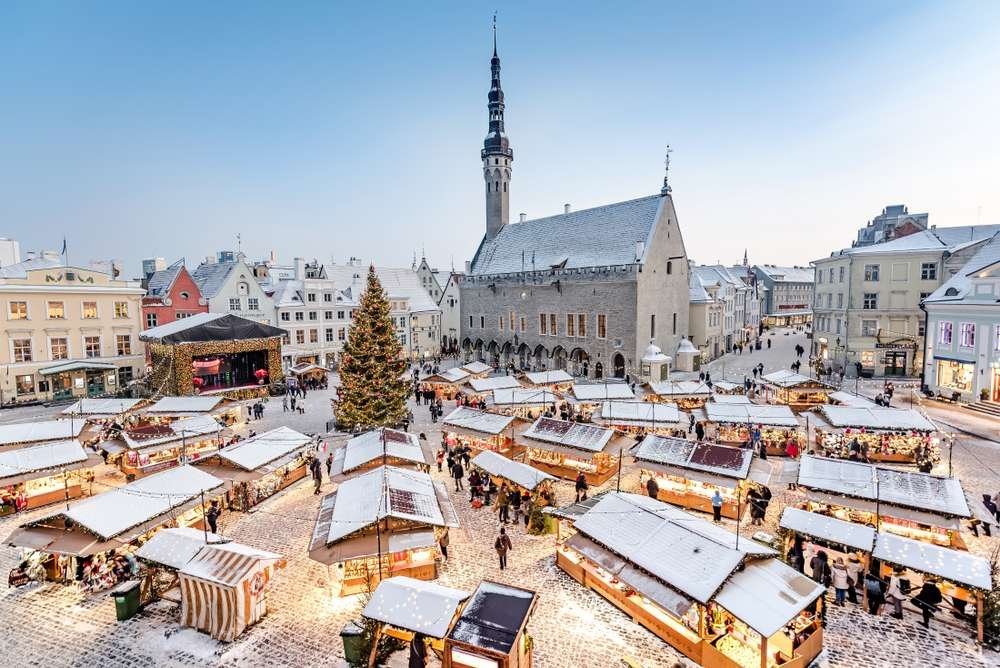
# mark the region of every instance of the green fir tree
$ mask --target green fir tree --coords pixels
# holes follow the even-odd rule
[[[373,265],[369,269],[366,289],[362,296],[345,344],[340,371],[340,386],[335,411],[338,427],[348,430],[378,426],[396,426],[401,422],[407,410],[408,383],[401,378],[406,368],[402,349],[389,314],[389,304]]]

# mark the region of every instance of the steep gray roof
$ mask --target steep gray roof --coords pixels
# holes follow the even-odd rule
[[[814,268],[810,267],[786,267],[770,265],[755,265],[758,270],[772,280],[779,282],[792,282],[813,283],[815,280]]]
[[[237,264],[233,262],[217,262],[215,263],[203,263],[197,267],[192,274],[192,278],[198,286],[204,298],[209,299],[214,297],[220,291],[231,271]]]
[[[1000,262],[1000,232],[980,247],[976,253],[959,271],[924,300],[925,303],[957,303],[994,305],[998,302],[996,296],[992,293],[977,295],[972,292],[973,283],[969,276]]]
[[[636,257],[637,241],[648,247],[663,197],[655,195],[632,200],[504,226],[494,238],[483,240],[472,263],[471,275],[479,275],[549,269],[554,266],[573,268],[633,264],[644,259]]]
[[[148,281],[147,290],[147,296],[161,298],[166,297],[169,293],[171,287],[183,268],[183,265],[175,264],[165,269],[154,272]]]
[[[885,253],[920,252],[943,250],[954,250],[972,243],[985,240],[1000,232],[1000,225],[977,225],[929,229],[886,242],[845,249],[831,255],[861,255]]]

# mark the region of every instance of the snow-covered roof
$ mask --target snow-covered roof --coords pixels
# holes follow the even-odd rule
[[[80,419],[74,420],[51,420],[4,425],[0,425],[0,446],[12,445],[22,443],[32,443],[56,440],[72,439],[78,437],[85,425],[85,421]]]
[[[573,377],[564,370],[558,369],[554,370],[533,372],[528,372],[524,375],[530,383],[534,385],[544,385],[573,382]]]
[[[196,578],[227,587],[236,587],[244,578],[253,573],[259,562],[264,561],[273,562],[282,560],[282,556],[276,553],[269,552],[238,543],[206,544],[180,571],[182,575]]]
[[[611,424],[619,424],[648,427],[664,426],[679,423],[683,416],[676,404],[668,403],[641,402],[631,401],[607,401],[602,403],[600,418],[604,421]]]
[[[526,438],[560,445],[594,453],[603,451],[614,435],[614,430],[593,425],[560,420],[542,417],[537,419],[523,435]]]
[[[509,405],[521,405],[538,406],[551,405],[558,399],[557,395],[548,390],[542,389],[518,388],[510,388],[508,389],[498,389],[493,391],[493,401],[494,405],[502,406]]]
[[[483,469],[490,474],[504,478],[530,491],[534,490],[538,485],[546,480],[556,481],[555,477],[534,468],[529,465],[514,461],[488,450],[484,450],[474,457],[471,463]]]
[[[881,243],[845,249],[839,252],[845,255],[865,255],[911,252],[945,251],[973,242],[988,239],[1000,231],[1000,225],[976,225],[929,229]]]
[[[408,312],[437,311],[438,307],[421,283],[418,273],[410,268],[394,268],[376,267],[376,273],[382,286],[390,300],[406,300]],[[327,278],[354,299],[358,299],[367,287],[368,268],[350,264],[340,265],[326,265]]]
[[[361,614],[365,617],[399,628],[423,634],[432,638],[441,638],[446,635],[462,602],[469,598],[470,593],[435,583],[402,576],[397,576],[381,580]]]
[[[188,317],[179,319],[162,325],[144,330],[141,338],[144,340],[156,340],[168,336],[196,327],[200,326],[226,316],[229,314],[222,312],[204,312],[192,315]],[[206,294],[206,299],[210,296]]]
[[[924,303],[945,303],[954,304],[959,303],[973,305],[996,305],[996,296],[992,290],[985,292],[977,293],[974,289],[974,279],[976,274],[1000,263],[1000,232],[985,243],[963,267],[930,295],[924,299]]]
[[[88,459],[88,455],[78,440],[65,440],[12,450],[0,452],[0,483],[5,479],[30,473],[47,470],[84,462]]]
[[[500,434],[516,419],[511,416],[505,416],[467,407],[460,406],[443,419],[444,425],[490,434]]]
[[[168,444],[218,433],[222,428],[219,422],[211,415],[199,415],[181,419],[172,422],[168,425],[157,425],[155,431],[142,428],[126,429],[122,431],[122,437],[128,447],[132,449],[144,449],[163,446]]]
[[[836,404],[845,406],[869,408],[870,407],[878,407],[873,401],[865,397],[844,391],[837,391],[829,394],[828,399]]]
[[[735,534],[667,504],[639,495],[617,492],[608,494],[573,524],[578,531],[636,565],[682,593],[702,603],[708,603],[747,555],[771,557],[777,554],[774,550],[747,539],[741,539],[737,550]]]
[[[684,439],[649,434],[630,452],[640,463],[649,462],[679,469],[678,474],[685,475],[684,469],[704,472],[738,480],[747,479],[753,459],[753,450],[708,443],[698,443]]]
[[[173,414],[204,413],[213,411],[223,399],[219,396],[169,396],[160,399],[146,409],[146,413]]]
[[[477,378],[473,378],[469,380],[469,384],[476,393],[480,393],[492,391],[498,389],[503,389],[518,388],[522,385],[512,376],[495,376],[497,377]]]
[[[247,471],[253,471],[272,462],[286,457],[302,449],[311,442],[311,438],[286,426],[282,426],[255,436],[246,440],[219,450],[218,455],[221,459],[225,460]]]
[[[642,250],[642,257],[637,257],[637,241],[647,248],[655,227],[663,197],[658,194],[641,198],[503,226],[494,238],[484,238],[471,264],[470,276],[549,270],[554,267],[567,269],[635,264],[644,261],[646,252]]]
[[[803,385],[826,385],[823,382],[786,369],[782,369],[765,375],[762,378],[765,383],[775,386],[785,388],[791,388]]]
[[[473,361],[460,367],[470,374],[476,375],[489,372],[492,368],[490,365],[480,361]]]
[[[655,394],[662,396],[702,396],[709,397],[712,393],[712,389],[702,381],[695,380],[691,381],[670,381],[652,382],[648,384],[651,391]]]
[[[877,535],[872,556],[886,562],[941,577],[949,581],[987,591],[992,589],[991,567],[988,559],[963,551],[947,548],[882,531]]]
[[[450,503],[445,490],[443,499],[435,489],[434,481],[425,473],[388,466],[381,467],[342,482],[337,491],[330,523],[325,542],[330,545],[387,517],[436,526],[446,526],[453,525],[449,517],[449,509],[442,509],[442,502]]]
[[[868,552],[872,550],[875,539],[875,529],[869,526],[841,520],[833,517],[791,507],[786,507],[781,515],[779,526],[786,529],[821,540]]]
[[[755,268],[772,280],[778,282],[813,283],[815,279],[813,267],[807,267],[764,265],[755,265]]]
[[[735,573],[722,587],[716,596],[715,601],[764,637],[769,637],[776,633],[814,601],[825,593],[825,586],[815,581],[775,558],[748,563],[745,568]]]
[[[613,399],[620,400],[635,400],[636,398],[634,394],[628,385],[624,383],[590,383],[586,384],[578,383],[574,383],[572,387],[572,391],[575,398],[580,401],[601,401]]]
[[[744,386],[740,383],[724,380],[719,380],[717,381],[713,380],[713,390],[717,391],[727,392],[735,390]]]
[[[956,478],[941,477],[923,473],[880,467],[861,462],[804,455],[800,458],[798,484],[807,488],[879,503],[883,505],[894,505],[924,512],[964,518],[972,516],[960,481]]]
[[[488,650],[503,655],[511,654],[519,632],[526,623],[534,604],[536,596],[535,592],[483,579],[479,584],[466,604],[448,637],[459,642]]]
[[[464,370],[456,367],[456,368],[449,369],[427,377],[423,380],[426,382],[437,382],[458,383],[462,382],[468,378],[470,374]]]
[[[89,398],[88,398],[83,398],[61,411],[63,415],[104,416],[116,415],[128,412],[141,403],[142,399]]]
[[[78,501],[67,510],[58,513],[106,540],[113,538],[130,529],[160,516],[200,495],[202,491],[207,493],[222,487],[223,481],[194,467],[185,465],[143,478],[121,487]]]
[[[153,297],[161,299],[168,296],[171,288],[179,275],[184,268],[183,261],[178,261],[164,269],[156,271],[149,277],[146,287],[147,291],[146,297]]]
[[[851,427],[884,430],[902,430],[937,431],[936,425],[919,412],[913,409],[892,408],[875,406],[870,407],[823,405],[816,409],[831,426],[839,428],[846,428]]]
[[[383,457],[383,432],[385,437],[384,452],[386,456],[419,464],[430,464],[425,453],[421,447],[417,438],[414,434],[387,428],[379,428],[352,438],[346,443],[343,449],[343,472],[349,472]]]
[[[748,405],[752,403],[746,395],[738,394],[729,395],[725,394],[714,394],[711,399],[711,402],[718,404],[741,405]],[[718,388],[718,382],[714,385]]]
[[[176,570],[183,568],[206,544],[206,535],[202,530],[189,527],[164,528],[157,532],[137,550],[135,556],[142,559],[160,564]],[[207,533],[208,542],[221,542],[223,538],[213,533]]]
[[[794,428],[799,426],[798,420],[790,408],[785,405],[730,404],[708,401],[704,407],[707,419],[711,422],[726,424],[757,424],[769,426]]]

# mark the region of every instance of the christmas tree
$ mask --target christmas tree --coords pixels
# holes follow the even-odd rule
[[[366,289],[362,296],[344,348],[340,373],[341,386],[335,412],[339,428],[350,430],[356,427],[393,426],[399,424],[406,413],[407,384],[401,377],[407,365],[402,356],[402,347],[396,335],[394,326],[389,314],[389,304],[373,265],[369,269]]]

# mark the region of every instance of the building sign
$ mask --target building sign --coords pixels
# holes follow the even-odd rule
[[[915,342],[885,342],[887,343],[878,342],[874,344],[876,349],[891,350],[916,350],[917,346]]]
[[[779,311],[782,310],[805,310],[809,309],[809,304],[797,304],[793,305],[785,304],[779,304],[777,307]]]
[[[50,274],[45,274],[45,283],[60,282],[64,280],[93,284],[94,280],[94,276],[86,276],[86,277],[74,272],[64,272],[66,273]]]

